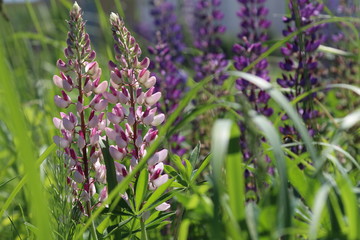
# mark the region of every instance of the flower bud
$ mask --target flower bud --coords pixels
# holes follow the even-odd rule
[[[56,64],[56,65],[60,71],[65,72],[67,72],[69,70],[67,64],[63,61],[60,59],[59,59]]]

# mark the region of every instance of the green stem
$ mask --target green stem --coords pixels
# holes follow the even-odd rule
[[[96,228],[93,220],[91,223],[91,229],[90,227],[91,234],[93,238],[93,239],[98,240],[97,233],[96,232]]]
[[[147,232],[146,229],[143,218],[141,217],[140,221],[141,225],[141,239],[144,240],[148,240]]]

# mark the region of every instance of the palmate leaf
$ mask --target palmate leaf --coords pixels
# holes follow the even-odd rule
[[[183,166],[182,161],[180,157],[176,155],[172,155],[171,158],[171,162],[174,164],[183,180],[185,180],[187,182],[189,181],[189,177],[188,179],[186,171],[184,164]]]

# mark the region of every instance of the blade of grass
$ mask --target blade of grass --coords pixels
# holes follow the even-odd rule
[[[14,189],[9,196],[6,201],[1,208],[0,212],[0,216],[2,216],[7,209],[14,200],[19,191],[23,188],[23,186],[27,183],[29,176],[30,175],[26,174],[25,175],[20,181]],[[54,143],[50,146],[49,146],[47,150],[45,150],[43,154],[36,160],[35,167],[38,168],[43,161],[56,149],[56,145]]]
[[[1,44],[0,49],[0,71],[2,75],[0,79],[1,87],[7,90],[3,94],[5,105],[2,106],[6,114],[5,116],[2,116],[3,120],[7,125],[13,136],[14,141],[18,154],[18,159],[23,165],[29,177],[31,184],[26,184],[29,191],[31,215],[39,231],[37,231],[37,239],[42,239],[46,240],[51,239],[48,208],[47,201],[40,179],[40,175],[38,167],[35,165],[37,152],[34,150],[36,149],[30,136],[24,113],[21,111],[22,107],[16,87],[15,83],[16,81],[11,74],[5,59],[3,46]]]
[[[280,193],[278,197],[278,205],[277,228],[277,233],[281,236],[284,230],[285,229],[291,226],[292,214],[290,199],[288,191],[288,186],[287,169],[284,152],[282,150],[280,137],[277,131],[268,119],[263,116],[259,115],[254,111],[249,113],[249,114],[254,122],[262,131],[266,138],[268,143],[273,147],[274,154],[276,160],[275,165],[278,171],[280,184]]]
[[[211,221],[211,235],[213,239],[224,239],[225,237],[224,226],[222,222],[222,209],[227,205],[227,201],[223,201],[224,192],[223,169],[226,156],[227,155],[230,137],[230,133],[232,125],[232,121],[228,119],[219,119],[215,121],[212,131],[211,142],[211,147],[212,157],[211,161],[212,171],[212,178],[214,193],[213,197],[214,209],[214,213],[213,218]]]
[[[231,210],[235,218],[238,222],[244,218],[245,214],[245,189],[244,176],[243,158],[241,152],[239,148],[240,138],[240,132],[239,127],[235,124],[233,124],[231,132],[231,136],[229,150],[226,161],[226,178],[227,188],[229,196],[229,201]]]
[[[311,223],[309,229],[309,239],[312,240],[317,238],[317,234],[319,227],[323,210],[326,205],[327,200],[329,193],[331,189],[329,185],[325,184],[320,188],[315,197],[315,201],[312,210],[313,208],[313,215],[311,221]]]

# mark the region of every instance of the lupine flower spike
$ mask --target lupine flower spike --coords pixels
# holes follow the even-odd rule
[[[176,16],[174,12],[175,8],[173,4],[167,1],[151,1],[153,6],[151,12],[154,17],[156,29],[155,35],[157,40],[156,46],[148,48],[149,52],[154,56],[154,60],[150,66],[154,73],[157,79],[155,89],[163,94],[163,102],[158,102],[157,105],[159,111],[170,115],[177,107],[185,92],[186,82],[186,77],[184,73],[180,71],[176,65],[182,62],[184,58],[182,52],[184,45],[182,41],[182,34],[180,25],[177,22]],[[182,148],[181,144],[185,141],[185,137],[175,133],[169,140],[172,152],[180,156],[186,152],[186,149]]]
[[[105,127],[105,122],[103,110],[107,107],[108,101],[102,97],[108,86],[106,81],[100,82],[101,70],[98,64],[95,60],[96,53],[91,49],[89,36],[85,31],[85,22],[83,21],[81,8],[75,2],[70,12],[69,29],[67,41],[67,48],[64,50],[66,61],[60,60],[57,61],[57,66],[61,72],[53,77],[54,84],[61,89],[61,95],[56,95],[54,99],[56,105],[60,108],[68,109],[68,113],[60,112],[60,118],[53,118],[54,126],[60,130],[61,136],[54,136],[54,141],[61,150],[65,160],[65,165],[69,170],[68,184],[72,187],[74,198],[77,203],[84,214],[90,216],[93,201],[92,198],[96,192],[95,181],[101,184],[105,183],[105,171],[104,167],[101,163],[102,154],[99,145],[99,141],[103,134]]]
[[[262,43],[268,39],[267,31],[270,26],[271,22],[267,20],[268,9],[264,6],[265,0],[261,1],[255,0],[237,0],[240,4],[240,9],[237,13],[237,16],[241,19],[240,26],[241,31],[238,35],[240,42],[233,45],[233,52],[236,54],[234,58],[234,65],[237,70],[241,71],[258,58],[258,57],[268,49]],[[268,106],[268,101],[270,97],[266,92],[259,89],[254,85],[243,79],[237,79],[236,84],[236,88],[240,91],[241,95],[245,96],[254,109],[259,113],[268,117],[273,114],[273,109]],[[253,153],[251,151],[247,132],[245,124],[241,123],[240,127],[242,134],[241,133],[240,143],[244,161],[250,165],[250,162],[256,164],[256,160]],[[269,73],[267,69],[268,65],[267,59],[263,59],[250,70],[251,73],[264,79],[270,81]],[[253,177],[251,172],[246,169],[246,175],[252,177],[248,178],[247,190],[256,190],[256,185]],[[269,159],[266,155],[267,161]],[[268,170],[271,172],[271,168]]]
[[[284,71],[282,78],[277,79],[278,84],[284,88],[290,88],[295,90],[285,94],[288,99],[292,100],[303,93],[309,90],[318,83],[316,75],[318,66],[316,50],[324,40],[322,36],[318,32],[322,25],[317,25],[307,30],[296,37],[293,41],[286,44],[286,46],[281,48],[282,56],[283,54],[285,60],[279,63],[280,68]],[[317,1],[301,0],[292,0],[289,5],[291,12],[291,17],[283,17],[283,21],[289,25],[283,32],[283,35],[286,36],[295,31],[301,27],[311,24],[315,18],[319,15],[323,7],[323,5],[316,2]],[[298,112],[302,117],[304,122],[308,124],[309,134],[314,135],[315,129],[311,127],[310,120],[315,118],[318,116],[318,112],[312,108],[312,101],[308,101],[316,95],[312,95],[296,105]],[[288,125],[284,125],[280,130],[282,134],[296,136],[297,134],[294,128]],[[302,152],[301,146],[293,147],[292,150],[297,153]],[[283,120],[287,120],[287,116],[284,116]]]
[[[195,19],[196,19],[194,31],[195,39],[194,44],[196,48],[202,51],[201,55],[194,57],[194,62],[195,64],[194,69],[196,73],[195,80],[199,81],[210,75],[214,75],[214,80],[212,81],[216,84],[221,84],[228,76],[223,72],[228,63],[220,49],[221,41],[219,36],[225,32],[226,28],[217,22],[224,18],[224,14],[218,9],[221,3],[221,0],[198,0],[195,9]]]
[[[131,171],[146,154],[146,150],[156,138],[159,131],[155,128],[164,122],[165,116],[162,112],[158,114],[156,105],[161,97],[161,93],[155,91],[156,78],[150,74],[149,67],[150,61],[147,57],[140,61],[141,49],[136,41],[117,14],[113,13],[110,16],[110,22],[112,27],[113,37],[115,42],[114,46],[116,63],[109,61],[109,67],[111,71],[110,88],[110,92],[105,95],[106,99],[115,105],[107,116],[112,125],[106,127],[106,133],[112,144],[110,147],[110,153],[114,160],[119,182],[130,171]],[[166,159],[168,151],[163,149],[154,154],[147,162],[149,177],[148,187],[151,191],[168,181],[168,175],[163,173],[164,167],[163,161]],[[165,210],[171,205],[164,203],[157,207],[158,210]],[[130,159],[128,166],[126,159]]]

